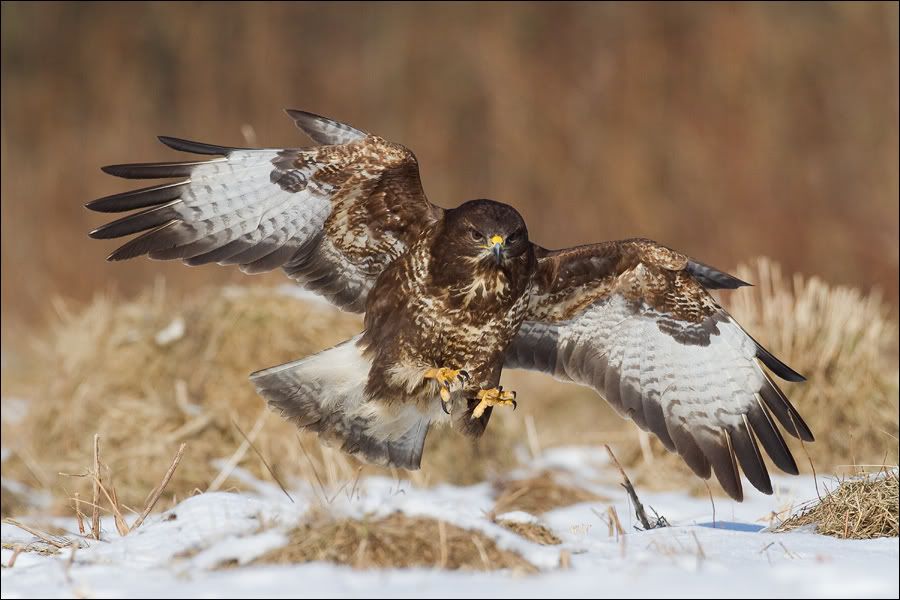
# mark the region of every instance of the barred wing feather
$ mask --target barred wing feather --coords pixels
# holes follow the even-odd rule
[[[323,295],[344,309],[361,313],[372,284],[384,268],[400,255],[428,224],[441,217],[442,210],[428,202],[421,185],[417,162],[409,149],[329,119],[301,111],[287,111],[298,126],[323,146],[294,149],[249,149],[225,147],[167,137],[159,139],[172,149],[217,157],[185,162],[114,165],[103,169],[106,173],[129,179],[181,178],[180,181],[142,188],[93,201],[86,206],[95,211],[109,213],[138,211],[91,231],[92,238],[117,238],[138,234],[110,255],[108,260],[124,260],[144,255],[161,260],[179,259],[191,266],[212,263],[238,266],[246,273],[258,273],[280,268],[304,287]]]
[[[713,471],[727,493],[738,500],[743,497],[739,466],[756,489],[772,494],[771,482],[759,448],[760,444],[780,469],[796,475],[798,469],[775,421],[793,436],[812,442],[813,433],[758,361],[787,381],[803,381],[802,377],[762,348],[712,298],[692,271],[698,263],[648,240],[626,240],[551,252],[542,250],[527,319],[507,351],[505,366],[545,371],[560,379],[591,386],[619,412],[645,430],[654,433],[669,450],[678,453],[698,476],[708,478]],[[734,280],[704,264],[700,279],[708,279],[715,288]]]

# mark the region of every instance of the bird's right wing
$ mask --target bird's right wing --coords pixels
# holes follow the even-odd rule
[[[787,381],[803,381],[802,377],[762,348],[703,288],[734,288],[744,282],[646,239],[602,243],[556,251],[539,250],[538,268],[525,321],[507,350],[505,366],[545,371],[560,379],[591,386],[621,414],[633,420],[640,427],[655,434],[670,451],[677,452],[699,477],[708,478],[713,470],[728,495],[740,500],[743,494],[738,464],[752,484],[765,493],[772,493],[772,484],[758,448],[760,444],[783,471],[797,474],[796,464],[776,424],[776,418],[788,433],[810,442],[814,436],[795,409],[758,361]]]
[[[291,278],[348,311],[363,312],[367,295],[379,274],[419,236],[425,227],[441,217],[444,210],[428,202],[422,188],[416,157],[407,148],[332,120],[306,112],[288,110],[296,125],[322,146],[296,149],[248,149],[224,147],[165,137],[159,140],[176,150],[218,157],[188,162],[113,165],[103,168],[106,173],[129,179],[180,179],[173,182],[118,194],[90,202],[88,209],[108,213],[138,211],[91,231],[91,237],[104,239],[139,234],[109,255],[108,260],[122,260],[148,254],[151,259],[180,259],[190,266],[209,263],[236,264],[246,273],[259,273],[281,267]]]

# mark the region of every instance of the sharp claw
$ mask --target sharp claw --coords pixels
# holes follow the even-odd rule
[[[464,384],[469,381],[471,377],[470,377],[469,373],[465,370],[460,370],[457,377],[460,379],[463,384]]]
[[[442,408],[445,413],[445,414],[450,415],[451,413],[449,406],[449,402],[442,401],[441,404]]]
[[[511,393],[513,397],[513,400],[515,400],[517,396],[517,392],[516,391],[512,391]]]
[[[517,406],[517,402],[514,400],[512,400],[513,411],[514,410],[516,410]]]

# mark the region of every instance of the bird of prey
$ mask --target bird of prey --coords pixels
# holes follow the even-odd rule
[[[153,259],[179,259],[189,265],[239,265],[243,272],[257,273],[280,268],[293,280],[345,310],[365,313],[365,331],[333,348],[299,360],[253,373],[251,379],[268,404],[302,429],[317,432],[321,440],[372,463],[418,469],[429,426],[443,421],[467,436],[483,434],[495,406],[516,406],[516,394],[499,386],[503,368],[531,369],[593,388],[621,414],[658,437],[668,450],[678,453],[698,476],[708,479],[713,471],[727,493],[738,500],[743,496],[739,465],[753,486],[770,495],[773,489],[759,447],[786,473],[799,472],[777,423],[793,436],[812,442],[811,431],[762,365],[784,380],[803,381],[802,377],[760,346],[706,291],[741,287],[745,282],[653,241],[637,238],[550,251],[530,241],[524,220],[512,206],[489,200],[473,200],[447,210],[429,202],[424,192],[415,155],[403,146],[339,122],[303,111],[287,110],[292,119],[318,146],[291,149],[253,149],[218,146],[167,137],[158,139],[172,149],[207,156],[193,161],[104,166],[105,173],[129,179],[177,179],[89,202],[88,209],[108,213],[138,211],[91,231],[92,238],[116,238],[140,233],[108,256],[115,261],[146,255]]]

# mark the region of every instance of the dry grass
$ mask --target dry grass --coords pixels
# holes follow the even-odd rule
[[[449,523],[425,517],[409,517],[398,512],[387,517],[378,519],[350,519],[334,520],[323,516],[294,530],[287,545],[266,554],[256,561],[260,563],[293,564],[314,561],[327,561],[360,569],[421,567],[454,570],[487,571],[506,569],[522,573],[535,573],[538,569],[515,552],[499,548],[491,538],[480,532],[463,529]]]
[[[898,473],[895,468],[875,475],[869,475],[845,480],[834,490],[829,493],[819,502],[815,503],[788,519],[778,527],[777,531],[789,531],[803,526],[814,525],[818,533],[845,539],[867,539],[898,536]]]
[[[357,476],[358,463],[336,451],[322,447],[314,436],[302,435],[299,443],[295,428],[268,411],[247,379],[248,372],[310,354],[347,338],[360,330],[360,319],[315,302],[297,301],[266,289],[210,289],[179,299],[159,285],[130,301],[100,296],[84,308],[72,309],[60,303],[55,324],[37,340],[27,362],[30,368],[3,375],[4,392],[34,400],[21,422],[3,424],[3,441],[13,455],[3,463],[4,476],[50,488],[62,507],[75,492],[90,499],[87,479],[59,478],[56,473],[81,473],[91,453],[91,433],[98,432],[103,440],[103,453],[124,506],[144,506],[146,494],[158,484],[180,442],[189,442],[186,455],[163,496],[163,504],[208,488],[215,480],[217,489],[240,485],[213,461],[231,461],[264,480],[274,479],[259,457],[249,449],[237,426],[246,433],[280,480],[294,476],[336,487]],[[500,451],[505,428],[501,425],[478,447],[452,432],[437,431],[429,443],[425,468],[416,481],[448,481],[468,483],[507,467],[512,453]],[[184,324],[184,334],[172,341],[158,339],[159,333],[178,319]]]
[[[534,515],[538,515],[551,510],[583,502],[600,501],[609,500],[584,489],[559,482],[556,476],[548,470],[530,478],[504,481],[498,481],[495,485],[496,500],[493,512],[499,514],[514,511],[523,511]]]
[[[499,525],[532,542],[543,545],[558,545],[562,543],[561,539],[556,536],[549,528],[542,524],[534,522],[523,522],[504,519],[494,521]]]

